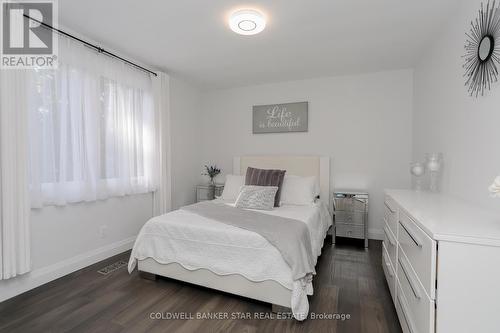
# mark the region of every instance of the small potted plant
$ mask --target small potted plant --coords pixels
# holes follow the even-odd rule
[[[210,183],[211,185],[215,185],[215,177],[221,173],[221,170],[214,165],[215,166],[211,166],[205,165],[205,171],[201,174],[208,176],[210,179]]]

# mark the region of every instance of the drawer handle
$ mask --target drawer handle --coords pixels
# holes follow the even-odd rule
[[[385,203],[384,201],[385,206],[389,209],[390,212],[394,214],[395,213],[397,212],[391,208],[386,201]]]
[[[387,239],[388,237],[389,243],[393,246],[395,246],[396,245],[394,240],[393,240],[391,235],[390,237],[390,232],[388,230],[386,226],[384,228],[384,234],[385,232]]]
[[[406,307],[401,300],[401,299],[399,295],[397,295],[397,299],[400,306],[405,320],[408,325],[408,326],[410,333],[411,333],[415,332],[412,321],[411,320],[409,316],[408,318]]]
[[[406,265],[401,261],[401,256],[398,260],[404,274],[409,284],[416,299],[420,300],[421,299],[421,295],[420,294],[415,286],[416,283],[413,280],[409,275],[407,271]]]
[[[422,244],[418,237],[417,237],[411,233],[401,220],[399,223],[405,231],[413,241],[418,247],[422,248]]]
[[[386,260],[384,260],[389,273],[389,275],[391,278],[395,275],[392,272],[390,265],[390,263]]]

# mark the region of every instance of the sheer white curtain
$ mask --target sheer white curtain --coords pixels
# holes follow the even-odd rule
[[[155,216],[167,213],[171,210],[171,163],[170,114],[170,83],[169,76],[165,73],[159,72],[157,77],[154,78],[153,85],[155,100],[155,109],[157,121],[156,124],[156,138],[158,145],[158,188],[154,195],[154,214]]]
[[[28,137],[27,106],[27,91],[26,86],[28,81],[29,73],[23,70],[0,70],[0,280],[11,278],[29,271],[31,266],[30,257],[30,223],[29,219],[30,213],[27,168]]]
[[[59,39],[59,68],[55,70],[42,70],[34,73],[29,87],[30,95],[28,108],[30,141],[29,166],[31,206],[37,208],[46,205],[64,205],[71,202],[90,201],[116,196],[155,191],[158,181],[158,153],[152,77],[146,73],[63,37]]]
[[[110,58],[63,37],[59,37],[59,68],[55,70],[0,70],[0,279],[8,279],[29,271],[31,266],[30,251],[30,207],[39,208],[45,205],[64,205],[70,202],[91,201],[136,193],[155,192],[154,211],[155,215],[169,211],[171,203],[169,81],[166,73],[159,73],[157,78],[114,59]]]

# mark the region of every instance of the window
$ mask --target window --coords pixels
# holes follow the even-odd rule
[[[155,189],[156,179],[154,170],[155,150],[154,143],[155,121],[151,79],[149,75],[93,51],[71,41],[60,39],[59,69],[55,70],[42,70],[31,73],[29,92],[30,155],[30,184],[32,207],[39,207],[49,204],[63,205],[69,202],[89,201],[136,193],[144,193]]]

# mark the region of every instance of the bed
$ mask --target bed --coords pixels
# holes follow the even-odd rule
[[[303,319],[308,310],[307,296],[313,293],[311,280],[300,288],[300,281],[292,281],[290,268],[276,248],[259,234],[197,215],[181,209],[153,218],[144,225],[134,245],[129,264],[129,272],[137,266],[139,271],[183,281],[273,304],[273,312],[285,308],[297,308],[297,298],[307,303],[294,312],[296,319]],[[300,220],[306,224],[310,234],[315,264],[323,246],[327,232],[332,223],[328,209],[330,201],[330,167],[329,158],[314,156],[246,156],[233,158],[233,174],[245,174],[247,167],[266,169],[287,169],[287,174],[299,176],[315,176],[319,181],[320,198],[311,206],[302,206],[286,205],[261,213]],[[297,290],[305,290],[301,296]]]

